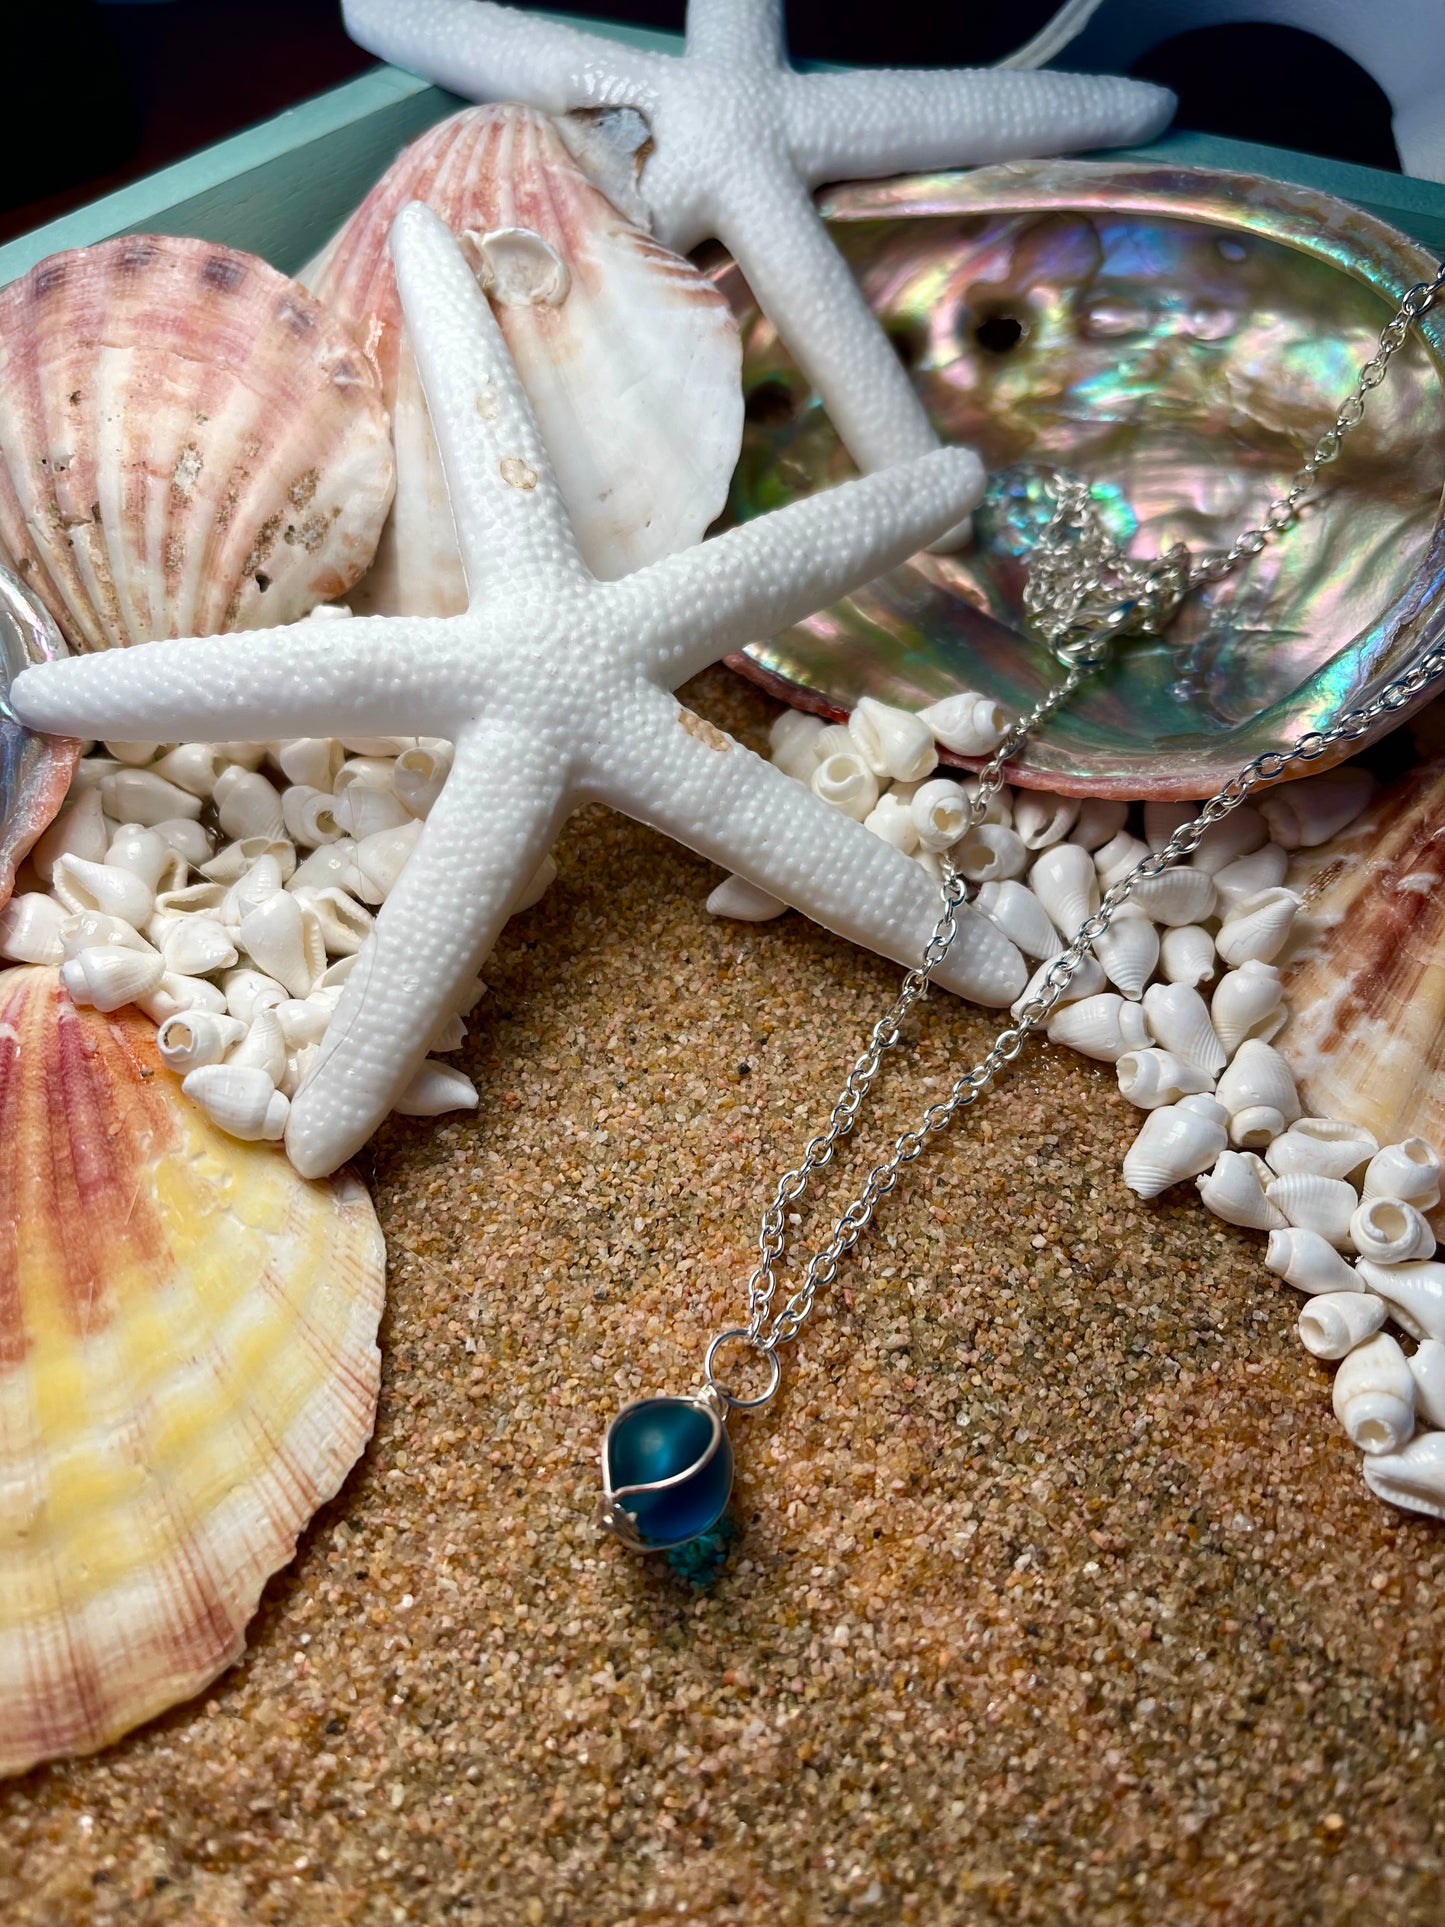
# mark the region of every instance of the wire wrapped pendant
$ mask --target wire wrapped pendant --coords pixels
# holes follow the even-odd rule
[[[625,1406],[609,1424],[602,1447],[603,1495],[600,1512],[601,1523],[632,1550],[661,1552],[688,1542],[716,1525],[727,1506],[733,1481],[734,1455],[723,1421],[722,1401],[709,1389],[691,1397],[653,1396]]]
[[[797,1287],[776,1310],[774,1267],[786,1248],[788,1211],[854,1124],[886,1053],[900,1042],[903,1020],[928,987],[956,936],[967,887],[945,850],[940,851],[942,910],[922,955],[855,1063],[824,1129],[810,1140],[800,1164],[782,1176],[762,1217],[758,1259],[748,1283],[748,1323],[717,1332],[706,1349],[703,1391],[689,1397],[654,1396],[623,1408],[604,1437],[602,1523],[633,1550],[667,1551],[698,1539],[720,1522],[733,1479],[733,1454],[722,1422],[729,1412],[755,1410],[771,1401],[780,1383],[779,1347],[794,1340],[814,1308],[816,1291],[836,1278],[838,1262],[868,1228],[878,1205],[935,1133],[977,1100],[1047,1022],[1137,887],[1141,894],[1264,783],[1367,735],[1378,715],[1399,709],[1445,672],[1445,645],[1429,650],[1372,699],[1284,747],[1258,755],[1111,883],[1105,895],[1084,897],[1057,919],[1061,930],[1080,919],[1072,940],[1045,964],[984,1056],[957,1076],[947,1097],[930,1103],[914,1128],[897,1137],[892,1154],[874,1166],[858,1196],[836,1220],[829,1241],[810,1256]],[[1164,625],[1185,595],[1228,574],[1292,526],[1320,468],[1333,460],[1414,321],[1445,291],[1445,264],[1432,281],[1410,289],[1335,419],[1283,493],[1226,549],[1193,561],[1180,543],[1151,562],[1135,563],[1111,539],[1085,482],[1055,475],[1056,509],[1035,554],[1031,614],[1069,672],[1005,732],[969,793],[960,833],[980,824],[1013,756],[1108,657],[1115,638]],[[720,1350],[740,1345],[764,1361],[764,1389],[749,1397],[718,1376]],[[1225,1118],[1223,1104],[1188,1094],[1180,1099],[1180,1116],[1200,1106]],[[1092,886],[1094,866],[1086,853],[1074,848]],[[1191,1172],[1216,1159],[1226,1134],[1218,1129],[1219,1144]]]

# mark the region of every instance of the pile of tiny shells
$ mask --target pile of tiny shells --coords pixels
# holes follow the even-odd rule
[[[441,790],[453,756],[448,742],[425,738],[342,738],[269,743],[99,744],[81,760],[65,807],[32,851],[28,866],[45,889],[21,890],[0,913],[0,956],[13,962],[59,966],[72,1001],[107,1012],[133,1003],[158,1025],[157,1050],[191,1097],[221,1129],[247,1141],[282,1138],[291,1101],[315,1058],[349,973]],[[477,1091],[463,1072],[428,1055],[395,1108],[403,1115],[432,1116],[477,1105]],[[455,1052],[466,1038],[465,1016],[485,990],[477,979],[429,1045],[433,1053]],[[536,901],[556,874],[548,862],[516,907]]]
[[[1347,767],[1271,791],[1209,829],[1191,862],[1142,879],[1076,974],[1046,1030],[1050,1039],[1115,1066],[1121,1094],[1148,1114],[1122,1165],[1126,1184],[1146,1200],[1192,1178],[1206,1207],[1230,1224],[1268,1233],[1265,1266],[1309,1297],[1299,1319],[1300,1340],[1316,1358],[1337,1362],[1333,1409],[1363,1458],[1367,1485],[1388,1502],[1445,1518],[1445,1264],[1434,1262],[1435,1235],[1425,1215],[1440,1203],[1441,1157],[1420,1137],[1381,1147],[1368,1131],[1344,1119],[1304,1117],[1291,1068],[1269,1041],[1287,1021],[1277,960],[1287,954],[1302,902],[1284,883],[1292,850],[1323,844],[1364,811],[1375,787],[1367,771]],[[1008,719],[988,698],[962,694],[916,716],[864,698],[845,726],[786,711],[772,725],[773,763],[936,874],[942,851],[974,887],[973,902],[1039,966],[1015,1013],[1107,889],[1197,814],[1198,805],[1069,798],[1033,790],[999,791],[981,824],[966,832],[969,784],[937,773],[937,742],[968,756],[988,755],[1002,739]],[[765,919],[786,907],[734,877],[708,899],[715,914]],[[1418,1343],[1409,1357],[1386,1321]]]

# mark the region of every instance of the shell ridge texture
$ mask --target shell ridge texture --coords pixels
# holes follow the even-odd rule
[[[354,1179],[308,1184],[273,1147],[235,1144],[206,1123],[159,1061],[144,1018],[72,1008],[51,968],[0,973],[0,1450],[0,1772],[101,1745],[198,1690],[238,1656],[265,1580],[290,1558],[314,1511],[337,1491],[371,1432],[377,1393],[384,1252],[369,1200]]]
[[[1304,896],[1305,938],[1289,956],[1282,975],[1290,1018],[1273,1041],[1294,1070],[1309,1107],[1319,1114],[1348,1118],[1370,1130],[1382,1146],[1418,1135],[1435,1144],[1445,1139],[1445,949],[1445,761],[1424,762],[1378,794],[1358,821],[1317,847],[1295,852],[1286,881]]]
[[[358,594],[358,607],[389,613],[456,613],[466,601],[438,452],[412,356],[389,249],[391,225],[402,205],[419,200],[432,208],[470,249],[473,272],[485,267],[476,247],[489,233],[535,233],[563,266],[564,289],[535,300],[494,285],[492,305],[543,435],[584,559],[599,578],[614,579],[699,540],[723,509],[742,431],[741,346],[727,301],[712,281],[619,213],[570,154],[557,124],[531,107],[497,104],[463,109],[413,142],[301,276],[367,344],[392,409],[398,468],[397,501],[374,568]]]
[[[52,256],[0,293],[0,556],[47,607],[73,648],[83,650],[288,621],[346,590],[370,563],[391,498],[394,466],[379,379],[343,323],[301,288],[255,257],[192,238],[123,237]]]

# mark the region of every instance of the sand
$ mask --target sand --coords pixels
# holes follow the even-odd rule
[[[693,1385],[708,1332],[738,1317],[761,1196],[821,1116],[898,973],[793,917],[757,927],[713,921],[702,906],[717,872],[652,832],[592,810],[568,828],[552,893],[504,934],[464,1060],[482,1092],[479,1117],[388,1126],[364,1160],[392,1255],[383,1392],[374,1445],[268,1592],[246,1659],[199,1700],[96,1758],[43,1770],[0,1789],[0,1919],[12,1927],[98,1923],[497,1923],[499,1927],[632,1927],[632,1923],[1250,1923],[1437,1922],[1445,1917],[1445,1738],[1440,1661],[1445,1528],[1379,1506],[1329,1411],[1328,1376],[1295,1339],[1298,1298],[1262,1270],[1260,1240],[1212,1221],[1184,1189],[1149,1207],[1123,1188],[1119,1159],[1137,1124],[1106,1069],[1044,1045],[908,1178],[796,1347],[776,1406],[737,1428],[740,1536],[707,1590],[604,1540],[594,1524],[600,1430],[627,1397]],[[935,996],[823,1201],[842,1202],[867,1160],[991,1033],[988,1015]],[[759,742],[769,705],[718,670],[691,688],[694,707]]]

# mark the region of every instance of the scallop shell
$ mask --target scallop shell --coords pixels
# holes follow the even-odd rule
[[[100,1746],[202,1688],[237,1657],[266,1579],[293,1556],[299,1531],[342,1483],[373,1428],[385,1251],[369,1200],[353,1178],[305,1183],[277,1149],[237,1144],[210,1127],[159,1063],[152,1025],[126,1011],[107,1017],[70,1006],[52,969],[19,969],[0,975],[0,1774]]]
[[[394,419],[398,473],[396,504],[372,573],[353,605],[383,612],[453,613],[465,606],[465,591],[440,462],[404,327],[388,245],[394,216],[407,201],[422,200],[465,237],[537,416],[584,559],[597,576],[613,579],[699,540],[723,508],[743,429],[739,337],[727,303],[705,276],[618,212],[571,157],[557,123],[525,106],[471,106],[437,125],[404,151],[349,221],[300,275],[364,340],[377,363]]]
[[[17,866],[56,815],[64,801],[81,745],[75,741],[36,734],[23,728],[9,713],[8,694],[12,680],[27,667],[66,654],[64,644],[46,609],[6,569],[0,568],[0,908],[10,901]]]
[[[1284,997],[1291,1016],[1272,1041],[1293,1069],[1308,1110],[1365,1126],[1383,1146],[1417,1135],[1436,1147],[1445,1143],[1445,759],[1421,765],[1378,796],[1363,817],[1333,841],[1296,854],[1288,882],[1305,897],[1301,924],[1310,934],[1307,945],[1282,969]]]
[[[49,257],[0,292],[0,556],[42,598],[71,646],[82,650],[286,622],[348,589],[369,565],[390,499],[393,467],[379,381],[347,330],[298,285],[253,256],[196,239],[129,235]]]
[[[1046,161],[835,187],[821,199],[829,229],[910,369],[942,438],[975,446],[993,480],[974,518],[975,548],[951,557],[919,557],[780,636],[751,645],[734,663],[783,698],[828,716],[849,711],[863,694],[915,711],[967,687],[1023,714],[1058,680],[1058,665],[1022,625],[1022,556],[1048,512],[1040,471],[1060,466],[1091,481],[1114,533],[1145,557],[1180,539],[1192,549],[1228,544],[1263,511],[1328,424],[1405,288],[1434,274],[1434,256],[1396,230],[1323,193],[1251,175],[1115,161]],[[1381,386],[1311,517],[1249,566],[1189,600],[1162,638],[1130,644],[1053,719],[1009,780],[1064,793],[1163,798],[1205,797],[1257,753],[1290,742],[1372,695],[1445,635],[1445,554],[1438,453],[1445,444],[1445,310],[1437,308]],[[748,422],[731,508],[742,519],[850,471],[816,396],[785,354],[732,263],[717,270],[743,325]]]

